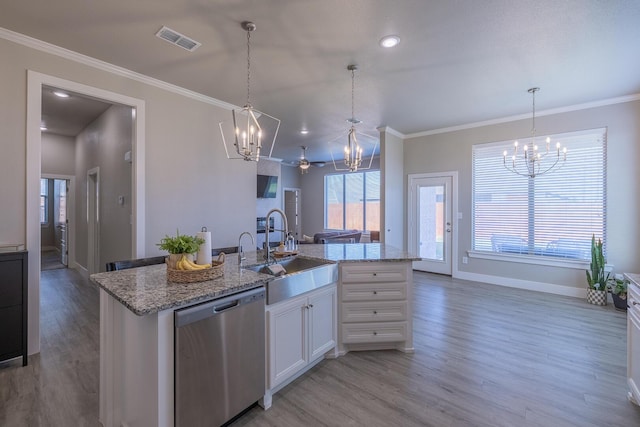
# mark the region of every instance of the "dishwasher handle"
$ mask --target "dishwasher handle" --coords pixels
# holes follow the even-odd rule
[[[238,293],[196,305],[174,311],[174,324],[176,328],[183,327],[192,323],[225,313],[225,312],[250,303],[261,302],[264,306],[266,293],[264,286],[247,291]]]
[[[236,300],[222,304],[214,306],[213,309],[213,313],[220,313],[238,306],[240,301],[236,299]]]

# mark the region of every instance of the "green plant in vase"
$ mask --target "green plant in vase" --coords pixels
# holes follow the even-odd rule
[[[605,272],[605,268],[606,260],[603,251],[603,244],[600,238],[596,242],[595,235],[592,235],[591,248],[591,256],[590,269],[586,271],[588,285],[587,296],[587,301],[592,304],[601,305],[606,305],[607,297],[607,283],[609,279],[610,273]]]
[[[199,249],[200,245],[204,243],[203,239],[195,236],[187,235],[181,235],[177,229],[176,237],[173,237],[166,235],[157,245],[160,249],[165,250],[170,254],[168,262],[169,267],[176,268],[176,263],[184,256],[188,255],[189,259],[193,259],[192,254],[196,253]]]

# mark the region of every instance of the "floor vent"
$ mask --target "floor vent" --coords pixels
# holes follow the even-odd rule
[[[202,44],[165,26],[163,26],[156,34],[156,36],[170,43],[192,52],[196,50]]]

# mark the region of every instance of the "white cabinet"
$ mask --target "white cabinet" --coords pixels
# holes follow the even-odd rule
[[[336,343],[337,319],[337,307],[336,284],[332,284],[320,289],[266,307],[268,357],[267,364],[267,391],[262,405],[268,408],[271,402],[271,395],[320,361],[326,353],[335,347]]]
[[[360,263],[344,263],[340,265],[340,310],[339,345],[341,355],[351,350],[395,349],[407,352],[413,352],[411,301],[412,289],[413,288],[411,262],[364,262]]]
[[[627,317],[627,371],[629,394],[629,399],[633,402],[640,405],[640,284],[633,282],[628,285],[628,297],[627,302],[628,306]]]

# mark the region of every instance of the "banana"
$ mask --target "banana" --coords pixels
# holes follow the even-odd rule
[[[186,269],[184,265],[185,258],[184,254],[178,261],[176,264],[176,268],[179,270],[184,270]]]
[[[206,264],[200,265],[196,264],[190,260],[185,258],[185,264],[190,268],[188,269],[196,270],[200,270],[208,268],[210,268],[210,264]]]

